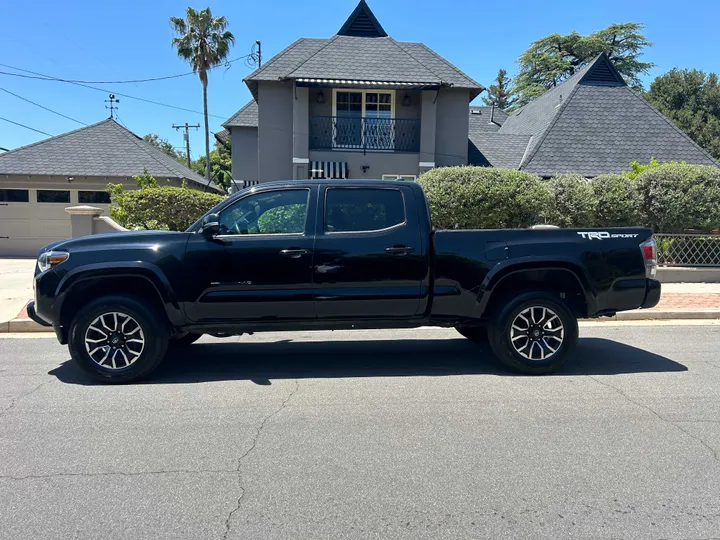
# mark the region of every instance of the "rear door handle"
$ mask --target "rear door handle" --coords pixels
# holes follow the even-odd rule
[[[389,254],[396,255],[403,255],[408,254],[414,252],[414,248],[409,246],[393,246],[385,248],[385,252]]]
[[[302,257],[311,253],[311,251],[307,249],[297,248],[291,248],[289,249],[284,249],[280,251],[280,255],[290,258],[298,258]]]

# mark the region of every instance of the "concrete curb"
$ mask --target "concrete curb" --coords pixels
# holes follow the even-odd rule
[[[720,319],[720,309],[700,309],[696,310],[654,310],[650,311],[640,310],[635,310],[617,313],[612,319],[617,320],[624,320],[628,321],[639,320],[667,320],[672,319],[697,320]]]
[[[0,333],[22,333],[45,332],[53,332],[52,327],[46,327],[41,325],[30,319],[13,319],[12,321],[6,322],[0,324]]]

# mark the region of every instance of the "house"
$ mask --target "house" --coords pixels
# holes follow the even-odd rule
[[[474,165],[500,167],[524,170],[545,177],[567,172],[574,172],[590,178],[607,173],[619,173],[627,169],[632,161],[647,163],[653,157],[661,162],[675,161],[718,166],[717,162],[672,122],[653,107],[637,92],[629,87],[605,54],[601,54],[574,75],[510,115],[496,114],[493,121],[471,107],[469,129],[469,163]]]
[[[468,164],[468,105],[485,88],[422,43],[398,42],[388,35],[365,2],[361,1],[334,37],[323,39],[300,38],[244,79],[254,98],[222,125],[230,133],[232,144],[233,178],[246,184],[284,179],[316,177],[339,178],[414,178],[424,171],[437,166]]]
[[[496,108],[467,105],[485,88],[421,43],[398,42],[388,36],[364,0],[361,1],[336,35],[327,39],[299,39],[244,79],[254,98],[224,123],[218,140],[231,138],[233,178],[240,185],[289,178],[412,178],[433,167],[467,164],[525,170],[546,177],[572,171],[589,177],[628,170],[631,161],[680,161],[718,166],[717,162],[627,84],[604,53],[564,82],[511,114]]]
[[[110,201],[105,189],[108,183],[122,184],[129,188],[137,187],[131,176],[141,174],[145,168],[163,185],[180,186],[183,180],[196,189],[206,189],[206,180],[110,118],[95,124],[0,154],[0,256],[17,255],[35,255],[42,246],[71,236],[70,220],[64,209],[69,206],[87,204],[107,209]],[[207,190],[222,192],[212,183]]]

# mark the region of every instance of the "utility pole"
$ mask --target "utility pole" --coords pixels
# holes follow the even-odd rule
[[[260,40],[256,40],[257,50],[258,68],[262,68],[262,57],[261,46],[261,42]]]
[[[109,99],[104,101],[111,104],[108,107],[106,104],[105,108],[110,110],[110,118],[114,120],[114,110],[117,110],[119,107],[113,105],[120,102],[120,100],[115,98],[115,94],[109,94]]]
[[[187,122],[183,125],[175,125],[174,123],[172,127],[179,131],[180,129],[184,129],[184,138],[186,145],[187,160],[187,164],[188,168],[191,168],[190,144],[189,141],[189,129],[192,128],[196,129],[200,128],[200,124],[193,125],[189,125]]]

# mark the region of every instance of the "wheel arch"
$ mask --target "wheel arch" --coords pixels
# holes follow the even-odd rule
[[[55,295],[56,300],[54,308],[61,326],[67,326],[74,312],[82,305],[101,296],[116,294],[130,294],[148,301],[163,314],[171,325],[182,325],[183,317],[178,302],[166,277],[156,266],[146,263],[131,262],[133,263],[115,263],[111,266],[103,264],[94,264],[77,268],[65,275],[58,285]]]
[[[482,285],[478,298],[478,308],[483,317],[487,317],[511,295],[515,295],[522,291],[537,290],[556,292],[569,304],[573,312],[578,318],[587,317],[597,311],[597,300],[588,276],[580,264],[572,259],[564,260],[553,259],[549,260],[537,259],[520,263],[512,262],[498,265],[489,272]]]

